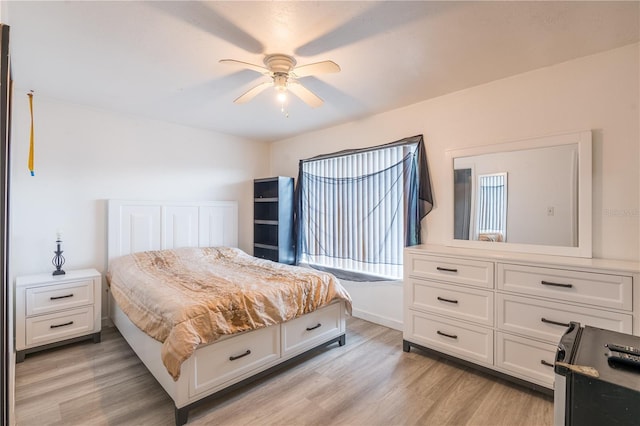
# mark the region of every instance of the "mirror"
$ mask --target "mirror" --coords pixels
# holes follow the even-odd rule
[[[464,247],[582,257],[591,257],[591,203],[592,171],[591,131],[551,136],[501,144],[448,151],[447,155],[451,169],[448,196],[450,245]]]

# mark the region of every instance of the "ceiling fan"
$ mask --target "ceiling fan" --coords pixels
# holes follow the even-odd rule
[[[334,62],[328,60],[296,67],[297,61],[291,56],[283,54],[272,54],[264,56],[264,66],[253,64],[231,59],[223,59],[218,62],[222,63],[235,65],[258,72],[271,78],[271,81],[266,81],[255,86],[244,93],[234,100],[234,103],[240,104],[248,102],[260,93],[270,87],[274,87],[278,93],[278,98],[282,104],[286,101],[286,92],[289,91],[297,96],[312,108],[318,107],[323,104],[323,100],[299,82],[298,78],[322,74],[340,72],[340,67]]]

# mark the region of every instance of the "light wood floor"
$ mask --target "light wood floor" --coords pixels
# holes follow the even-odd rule
[[[308,358],[226,397],[191,411],[188,424],[197,425],[466,425],[551,425],[553,414],[552,398],[412,349],[410,354],[402,352],[402,336],[400,332],[351,317],[347,323],[347,344],[341,348],[334,344]],[[18,425],[174,425],[173,402],[138,359],[115,328],[104,329],[102,343],[81,342],[27,356],[26,360],[16,366],[16,413]]]

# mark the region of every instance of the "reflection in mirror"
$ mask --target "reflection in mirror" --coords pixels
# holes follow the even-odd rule
[[[499,152],[454,158],[454,239],[469,240],[574,247],[578,245],[578,143],[504,152]]]
[[[455,193],[454,216],[454,230],[456,239],[472,239],[481,241],[506,242],[507,192],[507,173],[499,173],[479,175],[477,179],[477,207],[472,214],[472,207],[473,203],[471,186],[472,168],[463,168],[454,170],[454,187]]]
[[[476,221],[475,238],[481,241],[487,241],[502,242],[506,241],[507,195],[507,173],[495,173],[491,174],[478,175],[478,182],[477,190],[478,198],[478,206],[475,217]]]

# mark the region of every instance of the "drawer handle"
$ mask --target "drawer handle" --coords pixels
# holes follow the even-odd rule
[[[311,327],[307,327],[306,329],[307,331],[311,331],[321,327],[321,323],[319,323],[315,326]]]
[[[441,330],[437,330],[437,334],[439,335],[453,339],[457,339],[459,337],[456,335],[449,334],[439,331]]]
[[[572,284],[558,283],[551,282],[543,280],[542,279],[541,284],[549,286],[552,286],[566,288],[572,288],[573,286]]]
[[[252,351],[248,350],[246,352],[240,355],[235,356],[231,356],[230,355],[229,360],[232,361],[242,358],[251,354],[251,352]]]
[[[544,360],[541,360],[540,363],[545,366],[552,367],[554,367],[554,364],[548,362]]]
[[[55,300],[60,299],[73,297],[74,295],[73,293],[71,294],[60,296],[54,296],[50,297],[50,300]]]
[[[75,322],[71,321],[69,321],[69,322],[61,324],[50,325],[50,327],[51,329],[66,326],[71,325]]]
[[[459,271],[455,268],[451,268],[439,267],[439,265],[436,269],[439,271],[453,272],[456,273]]]
[[[541,318],[541,320],[542,322],[551,324],[565,327],[569,327],[571,325],[568,323],[564,323],[546,319],[547,318]]]
[[[449,299],[438,296],[437,299],[437,300],[454,304],[458,304],[458,300]]]

